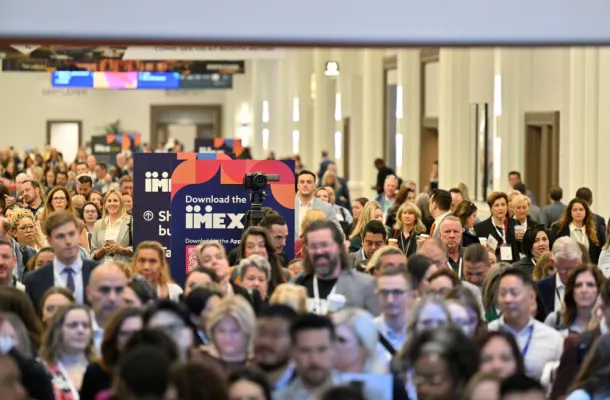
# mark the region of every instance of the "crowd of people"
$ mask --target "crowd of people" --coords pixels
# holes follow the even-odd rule
[[[8,148],[0,151],[0,384],[0,399],[79,400],[127,399],[132,400],[409,399],[413,400],[610,399],[610,338],[607,334],[610,309],[610,241],[604,218],[592,212],[592,191],[581,187],[566,206],[561,188],[553,187],[544,206],[538,204],[516,171],[509,173],[509,191],[491,193],[487,200],[491,216],[481,221],[463,183],[443,190],[434,171],[427,187],[419,191],[414,181],[400,179],[382,160],[375,160],[377,197],[351,199],[347,182],[325,152],[318,172],[310,172],[296,159],[295,232],[289,232],[283,216],[268,208],[260,225],[246,228],[236,249],[227,249],[217,241],[201,242],[196,251],[198,264],[183,283],[172,281],[171,268],[161,244],[152,240],[134,244],[133,201],[133,179],[133,158],[127,152],[117,155],[115,165],[106,165],[82,148],[71,163],[53,148],[22,153]],[[286,254],[286,241],[295,238],[295,253]]]

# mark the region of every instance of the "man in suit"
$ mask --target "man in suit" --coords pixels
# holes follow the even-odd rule
[[[568,276],[571,271],[582,264],[582,252],[577,242],[568,236],[558,238],[553,245],[552,252],[552,262],[555,268],[556,273],[537,282],[537,287],[541,297],[547,313],[560,310],[563,302],[565,291],[565,285],[568,279]]]
[[[600,336],[608,333],[608,325],[607,321],[610,321],[610,280],[606,280],[601,288],[601,305],[603,313],[603,318],[594,328],[579,335],[575,334],[569,335],[564,342],[563,351],[559,366],[556,371],[556,375],[552,389],[550,399],[553,400],[559,399],[566,395],[569,387],[576,376],[586,354],[594,341]]]
[[[79,253],[79,227],[77,218],[71,213],[66,211],[53,212],[46,220],[44,228],[49,244],[53,249],[55,256],[53,262],[46,265],[37,270],[26,274],[23,282],[26,287],[26,291],[35,306],[39,309],[41,299],[46,290],[53,286],[64,287],[73,292],[77,302],[81,304],[86,303],[85,289],[88,284],[91,273],[97,263],[89,260],[83,260]]]
[[[382,223],[376,220],[372,220],[366,224],[361,234],[362,240],[362,248],[355,252],[349,254],[350,264],[351,268],[356,268],[362,263],[367,263],[375,253],[379,249],[384,246],[387,238],[387,231]]]
[[[452,196],[448,191],[440,189],[433,189],[430,199],[429,208],[430,214],[435,220],[431,228],[430,233],[430,237],[439,237],[440,233],[440,226],[445,218],[450,215],[450,211],[452,200]]]
[[[318,176],[319,180],[321,180],[329,165],[333,163],[329,158],[329,156],[328,151],[324,150],[323,150],[321,154],[322,155],[322,159],[320,163],[320,167],[318,172]]]
[[[394,206],[397,193],[399,186],[398,178],[394,175],[388,175],[385,180],[383,184],[383,192],[376,196],[375,200],[380,204],[385,220],[385,216],[387,216]]]
[[[595,218],[596,222],[596,229],[599,242],[602,247],[606,240],[606,232],[607,228],[606,223],[603,217],[597,214],[593,214]],[[577,190],[575,197],[583,200],[587,202],[592,211],[593,197],[592,191],[586,187],[582,187]]]
[[[563,197],[563,192],[561,187],[557,186],[550,187],[549,198],[551,203],[542,208],[540,216],[540,223],[543,224],[548,228],[550,228],[552,224],[560,219],[563,213],[567,206],[563,203],[561,201]]]
[[[308,210],[313,209],[321,210],[326,216],[329,221],[331,221],[341,230],[340,224],[337,220],[331,204],[330,204],[319,199],[314,196],[314,192],[316,188],[316,177],[313,172],[306,170],[302,170],[297,177],[297,183],[298,191],[295,200],[295,238],[300,238],[300,232],[301,224]]]

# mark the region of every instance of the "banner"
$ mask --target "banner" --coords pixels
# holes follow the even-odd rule
[[[236,139],[216,138],[212,139],[206,138],[196,138],[194,142],[194,148],[196,152],[201,153],[217,153],[219,152],[227,154],[232,153],[236,156],[230,158],[238,158],[243,152],[243,148],[242,144],[241,139]]]
[[[171,266],[171,251],[170,247],[171,237],[170,211],[171,205],[171,178],[174,167],[183,161],[198,158],[202,159],[223,157],[225,155],[185,153],[134,153],[134,171],[133,175],[134,185],[134,204],[133,208],[134,230],[133,245],[135,249],[141,242],[150,240],[160,242],[164,248],[167,259]]]
[[[128,150],[134,153],[141,151],[141,134],[134,132],[119,132],[114,134],[96,135],[91,137],[91,143],[90,141],[92,155],[96,157],[97,161],[112,165],[116,164],[116,155],[124,151]]]
[[[289,235],[285,250],[286,254],[294,254],[294,225],[295,183],[293,163],[273,160],[258,161],[248,160],[192,160],[178,164],[172,173],[171,227],[172,235],[171,246],[173,257],[171,276],[179,283],[183,283],[189,271],[197,266],[196,246],[204,241],[219,240],[228,251],[239,245],[241,236],[247,222],[246,216],[251,207],[250,191],[245,189],[243,181],[245,173],[279,174],[279,182],[268,181],[265,190],[267,196],[263,203],[263,207],[270,207],[283,216],[288,226]]]

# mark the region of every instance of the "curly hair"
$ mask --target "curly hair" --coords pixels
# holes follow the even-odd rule
[[[30,210],[23,208],[15,208],[11,214],[9,218],[9,222],[13,231],[16,233],[18,226],[19,222],[24,218],[30,218],[34,225],[36,233],[35,244],[37,248],[42,248],[47,246],[46,239],[35,216]]]

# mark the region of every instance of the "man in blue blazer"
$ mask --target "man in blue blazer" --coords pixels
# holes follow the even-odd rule
[[[87,286],[93,269],[97,266],[96,262],[81,259],[79,251],[79,239],[80,235],[78,221],[72,213],[64,211],[52,213],[46,220],[44,228],[50,245],[53,249],[55,257],[52,262],[26,275],[23,281],[28,295],[37,309],[41,307],[40,303],[44,294],[49,288],[54,286],[65,287],[73,293],[77,302],[81,304],[86,303],[85,290]]]
[[[342,232],[342,229],[333,210],[332,205],[319,199],[314,196],[314,192],[316,188],[316,177],[313,172],[306,170],[302,170],[297,177],[297,183],[298,191],[295,200],[295,240],[300,237],[300,233],[301,223],[307,211],[311,209],[315,209],[320,210],[324,213],[328,220],[333,222]]]

